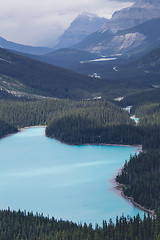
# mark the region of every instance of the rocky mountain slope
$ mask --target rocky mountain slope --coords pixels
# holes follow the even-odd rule
[[[64,48],[69,47],[75,44],[76,44],[82,40],[87,36],[92,33],[100,29],[107,20],[105,18],[101,18],[94,14],[93,14],[85,12],[77,16],[77,17],[71,24],[67,30],[57,39],[56,44],[54,47],[54,49]]]
[[[144,1],[139,1],[131,6],[132,7],[125,8],[118,11],[114,12],[111,19],[110,19],[104,24],[100,30],[100,32],[104,33],[105,31],[110,30],[115,33],[117,30],[121,30],[133,27],[153,18],[157,18],[160,17],[160,2],[155,0],[142,0]]]
[[[144,55],[148,52],[160,46],[160,31],[159,26],[160,22],[160,18],[153,18],[153,19],[129,29],[124,30],[120,30],[115,33],[114,33],[109,30],[108,30],[104,32],[98,32],[94,33],[87,38],[83,41],[75,46],[75,48],[80,49],[91,52],[91,53],[104,54],[128,54],[126,55],[137,54]]]
[[[158,0],[145,0],[139,1],[131,6],[132,7],[125,8],[121,10],[114,13],[111,19],[108,20],[101,28],[101,29],[85,38],[83,41],[74,46],[74,48],[100,54],[105,54],[128,53],[135,48],[143,46],[144,41],[150,37],[148,31],[147,35],[142,33],[148,29],[148,23],[150,28],[149,20],[154,19],[160,18],[160,4]],[[144,27],[144,31],[137,31],[133,28],[147,22],[147,24],[141,25]],[[159,33],[158,25],[155,26],[156,20],[152,22],[152,27],[154,30],[156,26]],[[121,29],[122,30],[126,30],[125,34]],[[153,46],[156,42],[152,42]],[[151,34],[153,36],[152,31],[151,30]],[[150,51],[151,49],[147,50]]]

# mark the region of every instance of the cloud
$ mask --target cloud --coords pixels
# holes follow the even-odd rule
[[[25,44],[36,45],[45,45],[50,43],[48,42],[53,42],[70,24],[76,16],[80,13],[85,11],[93,13],[107,18],[111,17],[113,12],[126,6],[130,6],[131,2],[122,1],[98,0],[65,0],[33,0],[6,0],[1,3],[0,20],[0,36],[1,36],[9,40]]]

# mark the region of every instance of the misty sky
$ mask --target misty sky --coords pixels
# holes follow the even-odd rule
[[[124,7],[130,6],[132,2],[128,2],[125,0],[116,1],[106,0],[5,0],[1,1],[0,12],[0,36],[8,40],[24,44],[35,45],[46,45],[54,41],[70,24],[75,17],[82,12],[85,11],[92,13],[95,13],[99,16],[110,18],[113,12]]]

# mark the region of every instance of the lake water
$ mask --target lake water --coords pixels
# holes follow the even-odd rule
[[[106,57],[108,58],[104,57],[102,58],[90,60],[80,61],[81,64],[87,63],[98,62],[111,61],[118,59],[114,57],[115,58],[111,57],[113,58],[109,57],[110,58]]]
[[[122,167],[125,160],[129,159],[130,154],[135,154],[136,149],[132,147],[106,146],[69,146],[52,139],[45,137],[44,133],[45,129],[42,127],[30,128],[0,140],[0,208],[5,210],[9,206],[13,211],[18,209],[42,213],[57,218],[67,219],[79,223],[90,222],[94,225],[96,223],[101,224],[103,219],[108,221],[111,217],[114,221],[116,216],[127,215],[133,216],[140,212],[140,216],[144,213],[135,207],[127,200],[120,196],[120,192],[114,189],[113,179],[118,169]]]

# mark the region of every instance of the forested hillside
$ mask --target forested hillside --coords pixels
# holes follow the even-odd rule
[[[102,87],[100,83],[100,80],[92,79],[86,76],[81,75],[68,70],[50,65],[22,56],[16,54],[11,52],[4,49],[0,49],[0,86],[2,90],[8,91],[16,95],[16,92],[21,92],[18,94],[24,96],[24,93],[29,93],[41,95],[49,97],[80,99],[92,97],[99,96],[99,92],[102,92]]]
[[[145,144],[142,140],[143,147],[146,151],[136,156],[131,157],[130,162],[126,163],[121,173],[117,176],[116,180],[121,184],[122,184],[122,188],[125,195],[131,197],[135,202],[148,209],[155,210],[156,214],[160,208],[160,197],[159,193],[160,181],[159,183],[160,175],[159,171],[160,167],[160,105],[160,88],[154,88],[151,90],[147,91],[142,94],[137,94],[124,98],[119,104],[122,106],[130,105],[134,107],[131,110],[132,114],[134,114],[139,118],[139,122],[138,127],[145,130],[141,135],[143,140],[145,140]]]
[[[112,220],[108,223],[105,221],[103,221],[102,227],[97,225],[92,227],[92,224],[86,225],[87,224],[82,225],[80,224],[78,225],[69,221],[57,220],[53,218],[44,217],[38,213],[35,215],[31,212],[18,212],[7,210],[0,210],[0,227],[1,225],[0,238],[2,240],[39,240],[82,240],[86,239],[95,240],[125,240],[123,239],[132,240],[160,240],[160,216],[158,215],[156,219],[152,219],[150,216],[146,217],[145,215],[144,220],[140,219],[139,215],[133,218],[127,218],[123,216],[116,219],[116,224],[113,224]]]
[[[57,139],[68,144],[84,144],[88,143],[99,144],[135,144],[133,145],[142,144],[144,149],[157,149],[160,145],[160,129],[159,125],[150,125],[150,126],[142,124],[135,126],[134,121],[130,119],[129,114],[114,104],[103,100],[81,101],[62,100],[54,99],[43,99],[45,100],[27,101],[12,101],[0,100],[0,119],[1,119],[17,128],[28,126],[43,125],[47,125],[46,132],[47,136],[56,138]]]
[[[159,190],[160,182],[160,151],[158,148],[158,150],[143,152],[138,155],[131,157],[130,161],[128,163],[126,162],[123,168],[121,173],[116,177],[116,179],[119,183],[123,184],[123,191],[126,196],[132,197],[134,201],[138,203],[148,209],[155,210],[156,214],[159,211],[160,207],[160,194]]]
[[[11,125],[8,123],[0,119],[0,138],[8,134],[14,133],[19,131],[18,130],[15,126]]]
[[[121,68],[117,65],[118,72],[114,71],[113,67],[119,63],[106,64],[108,63],[100,63],[93,62],[92,64],[83,64],[84,74],[91,75],[97,71],[101,74],[101,70],[106,72],[106,74],[102,74],[102,78],[88,77],[63,68],[57,67],[31,59],[25,56],[21,56],[4,49],[0,49],[0,97],[6,98],[21,97],[28,99],[34,99],[48,97],[56,98],[83,99],[88,99],[101,96],[103,98],[112,100],[120,95],[123,96],[127,96],[131,94],[135,94],[152,88],[152,86],[155,82],[151,74],[150,78],[146,82],[146,74],[134,77],[132,76],[135,71],[135,68],[131,69],[126,65]],[[67,54],[71,54],[72,59],[72,54],[67,51]],[[5,91],[6,96],[3,95]],[[74,62],[74,56],[72,60]],[[71,63],[72,67],[74,64]]]
[[[160,88],[156,88],[152,87],[151,89],[144,91],[142,89],[142,92],[136,94],[132,94],[128,96],[124,97],[124,99],[123,100],[119,102],[119,105],[123,107],[129,106],[133,106],[132,112],[135,108],[136,110],[136,107],[141,106],[145,104],[155,103],[159,103],[160,101]]]
[[[89,119],[95,123],[94,128],[98,126],[110,126],[118,124],[127,124],[134,125],[134,123],[129,117],[128,113],[124,112],[121,108],[107,101],[103,100],[81,101],[77,101],[54,99],[43,99],[45,100],[27,101],[12,101],[0,100],[0,118],[14,125],[19,128],[22,127],[27,126],[40,125],[44,125],[48,124],[53,121],[58,121],[66,117],[75,116],[80,116],[84,118]]]

